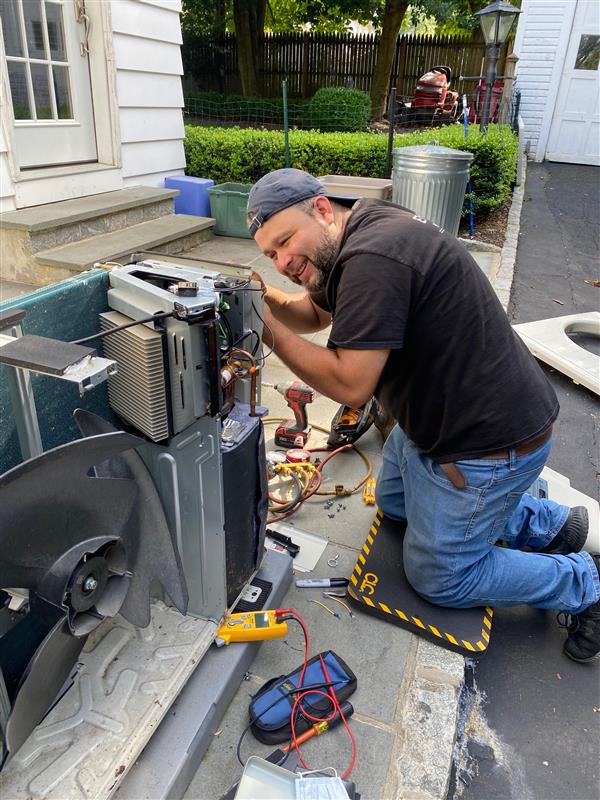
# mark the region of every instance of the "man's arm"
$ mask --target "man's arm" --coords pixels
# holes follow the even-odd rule
[[[289,329],[297,334],[313,333],[324,329],[331,324],[331,315],[312,301],[309,294],[305,292],[292,292],[288,293],[266,284],[257,273],[253,273],[253,279],[259,280],[265,290],[264,300],[274,317],[281,322]]]
[[[389,350],[362,350],[338,348],[334,350],[319,346],[302,338],[294,333],[265,308],[265,321],[271,329],[274,337],[274,343],[269,341],[270,337],[266,328],[264,332],[265,343],[274,347],[275,354],[300,378],[319,392],[338,402],[354,407],[361,406],[372,397],[389,354]]]

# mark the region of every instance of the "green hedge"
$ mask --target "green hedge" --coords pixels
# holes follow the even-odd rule
[[[231,181],[251,184],[268,172],[284,166],[284,137],[282,132],[251,129],[227,128],[212,128],[187,126],[185,142],[187,174],[212,179],[217,183]],[[394,147],[424,144],[434,140],[441,145],[472,152],[474,156],[471,171],[474,207],[477,214],[483,216],[499,206],[509,195],[516,171],[518,140],[508,126],[490,125],[484,135],[474,128],[469,131],[469,139],[465,141],[462,127],[457,124],[437,129],[397,135],[394,141]],[[306,170],[315,175],[329,174],[384,177],[387,159],[387,136],[376,133],[321,133],[313,131],[291,131],[289,136],[292,166]]]
[[[339,88],[322,88],[317,91],[309,103],[310,124],[315,129],[323,131],[346,131],[351,132],[368,130],[371,111],[371,100],[368,94],[357,89]]]

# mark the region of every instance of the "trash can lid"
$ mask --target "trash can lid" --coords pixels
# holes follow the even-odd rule
[[[451,160],[455,159],[469,162],[473,160],[473,154],[470,152],[449,148],[432,143],[422,145],[418,145],[402,147],[394,149],[394,157],[412,156],[436,159],[442,158]]]

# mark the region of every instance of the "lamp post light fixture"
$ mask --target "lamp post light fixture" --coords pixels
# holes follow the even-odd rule
[[[497,67],[501,46],[507,39],[515,19],[521,11],[503,0],[495,0],[491,4],[475,14],[479,20],[488,53],[488,58],[486,78],[486,88],[480,126],[480,131],[484,131],[488,123],[493,86],[496,79]]]

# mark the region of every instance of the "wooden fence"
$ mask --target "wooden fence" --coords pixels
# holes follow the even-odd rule
[[[280,96],[282,79],[288,77],[288,90],[290,97],[311,97],[319,88],[334,86],[352,86],[369,92],[376,59],[377,35],[368,34],[355,36],[340,34],[287,33],[283,34],[266,34],[261,41],[262,56],[260,73],[263,95],[267,97]],[[463,37],[402,35],[398,37],[390,84],[397,87],[398,96],[413,94],[417,79],[434,65],[447,65],[452,67],[456,88],[458,75],[482,75],[485,50],[483,43],[475,38]],[[187,86],[202,91],[214,91],[230,94],[241,94],[241,86],[238,70],[235,34],[227,34],[221,39],[185,35],[182,49],[185,75]],[[499,74],[502,74],[506,52],[503,47],[499,64]]]

